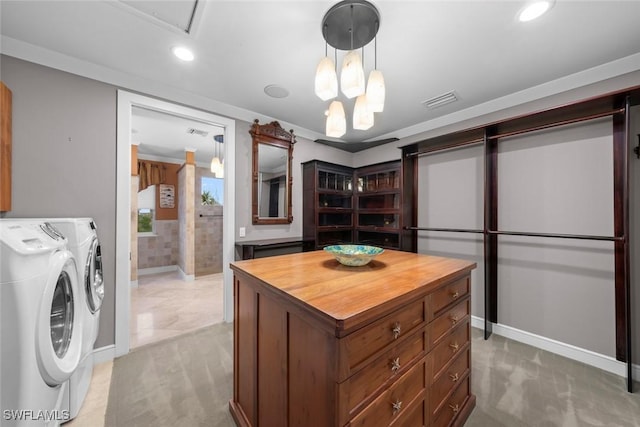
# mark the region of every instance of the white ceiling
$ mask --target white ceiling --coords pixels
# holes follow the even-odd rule
[[[315,69],[326,48],[321,32],[321,21],[325,13],[337,1],[259,1],[199,0],[189,34],[144,13],[155,10],[167,21],[166,9],[194,2],[113,1],[17,1],[1,0],[2,48],[11,47],[9,54],[20,57],[18,46],[35,46],[55,55],[99,67],[221,103],[219,114],[227,114],[224,107],[278,120],[287,128],[312,139],[324,138],[324,112],[329,105],[315,96],[313,90]],[[571,77],[588,75],[582,82],[602,80],[640,69],[640,1],[583,1],[557,0],[550,12],[535,21],[520,24],[515,17],[526,1],[428,1],[373,0],[382,17],[378,37],[378,68],[384,73],[387,90],[385,111],[376,114],[374,127],[367,131],[349,131],[342,140],[352,142],[411,135],[426,130],[434,119],[479,106],[492,100],[521,92],[550,81],[569,82]],[[427,109],[420,102],[453,90],[460,100],[437,109]],[[180,62],[170,54],[170,48],[178,43],[194,49],[196,60],[190,63]],[[277,99],[267,96],[263,89],[270,84],[281,85],[289,91],[289,97]],[[373,49],[371,44],[365,48],[365,68],[367,73],[372,67]],[[190,16],[176,13],[183,27]],[[348,119],[354,100],[345,100]]]

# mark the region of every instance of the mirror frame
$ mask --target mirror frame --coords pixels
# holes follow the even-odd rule
[[[252,137],[252,220],[253,225],[266,224],[288,224],[293,221],[292,208],[292,168],[293,146],[296,142],[293,130],[286,132],[276,120],[268,124],[260,125],[258,119],[255,119],[249,132]],[[259,144],[263,144],[287,149],[287,166],[286,201],[287,215],[284,217],[259,217],[258,200],[259,157],[258,152]]]

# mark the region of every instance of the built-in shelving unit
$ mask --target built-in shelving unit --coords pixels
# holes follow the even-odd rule
[[[303,202],[303,233],[305,239],[314,239],[317,250],[333,244],[361,243],[396,249],[401,248],[402,213],[400,161],[387,162],[355,169],[322,161],[314,160],[303,164],[303,179],[304,183]]]

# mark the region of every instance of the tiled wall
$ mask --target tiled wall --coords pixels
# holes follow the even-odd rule
[[[193,197],[195,212],[195,276],[204,275],[222,272],[223,206],[202,206],[201,201],[201,176],[213,176],[207,168],[195,168],[195,185]],[[185,260],[180,260],[180,220],[155,220],[155,236],[138,236],[138,257],[137,268],[141,269],[181,265],[186,266]],[[179,186],[180,195],[178,205],[183,198],[183,191],[186,195],[185,186]],[[180,212],[186,211],[186,205],[180,209]],[[186,231],[186,223],[182,225]]]
[[[195,210],[196,214],[195,223],[195,275],[203,275],[217,273],[222,271],[222,243],[223,221],[223,206],[203,206],[200,199],[201,189],[201,180],[202,176],[214,176],[207,168],[196,168],[195,191]]]
[[[155,220],[155,236],[138,236],[138,269],[160,267],[177,265],[178,251],[178,220]]]

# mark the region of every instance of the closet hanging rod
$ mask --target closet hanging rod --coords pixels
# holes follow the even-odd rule
[[[422,227],[408,227],[403,228],[407,230],[424,231],[449,232],[464,233],[470,233],[483,234],[485,230],[477,229],[470,229],[448,228],[444,228]]]
[[[440,153],[466,147],[471,145],[475,145],[484,143],[485,139],[483,137],[467,141],[465,141],[448,146],[442,147],[437,147],[429,148],[415,152],[408,153],[404,156],[407,157],[424,156],[432,154]]]
[[[569,234],[547,233],[522,232],[506,231],[487,230],[487,234],[494,235],[509,235],[516,236],[539,237],[555,238],[572,239],[584,240],[605,241],[624,241],[625,237],[613,236],[583,235]]]
[[[580,117],[560,121],[536,126],[530,128],[522,129],[495,135],[488,135],[487,139],[491,140],[496,139],[501,139],[522,134],[551,128],[555,127],[568,125],[585,121],[593,120],[626,112],[626,108],[620,108],[612,111],[608,111]]]

